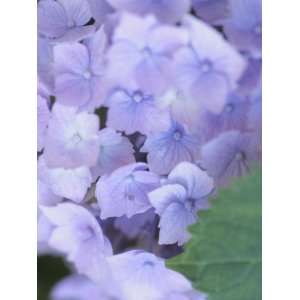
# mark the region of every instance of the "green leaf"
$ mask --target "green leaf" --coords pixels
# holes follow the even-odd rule
[[[226,189],[220,190],[216,198],[212,200],[212,207],[207,211],[200,213],[200,221],[189,228],[192,235],[190,242],[186,245],[184,253],[167,261],[169,267],[184,274],[192,281],[195,288],[207,294],[209,300],[257,300],[261,299],[261,171],[257,169],[249,175],[234,181],[230,187]]]

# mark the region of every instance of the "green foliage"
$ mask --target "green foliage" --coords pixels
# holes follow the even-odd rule
[[[194,287],[207,294],[209,300],[257,300],[261,299],[261,171],[257,169],[249,175],[234,181],[230,187],[219,191],[217,197],[211,200],[212,206],[210,210],[200,213],[200,221],[189,229],[192,234],[190,242],[186,245],[184,253],[168,261],[168,266],[182,273],[192,280]]]
[[[38,292],[38,300],[49,300],[49,293],[54,284],[58,282],[61,279],[69,274],[69,270],[65,265],[62,259],[58,257],[48,256],[42,256],[38,258],[37,270]]]

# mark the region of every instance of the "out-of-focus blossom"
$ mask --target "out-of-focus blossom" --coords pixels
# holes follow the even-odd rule
[[[207,198],[212,191],[214,187],[212,178],[208,176],[206,172],[202,170],[195,165],[188,162],[182,162],[175,167],[169,175],[168,178],[167,183],[161,187],[149,193],[149,198],[151,203],[155,209],[155,211],[160,217],[159,228],[160,226],[159,241],[160,244],[169,244],[178,243],[178,245],[182,245],[189,240],[190,236],[186,228],[197,221],[197,212],[201,209],[205,209],[209,208]]]
[[[39,179],[43,182],[48,186],[52,193],[58,196],[69,199],[78,203],[82,201],[88,189],[92,183],[92,177],[89,168],[85,166],[73,169],[55,168],[49,168],[47,165],[43,156],[40,156],[38,164],[38,169]]]
[[[118,10],[122,11],[126,11],[141,15],[153,14],[158,20],[162,22],[173,23],[180,21],[184,15],[188,12],[191,6],[190,0],[141,0],[107,0],[112,6]]]
[[[141,149],[142,152],[147,152],[147,159],[150,170],[161,175],[167,175],[179,162],[188,161],[192,162],[197,161],[200,157],[200,142],[197,136],[188,132],[182,125],[177,122],[172,122],[171,127],[167,130],[163,132],[155,133],[148,135],[145,143]]]
[[[64,105],[77,107],[82,110],[87,110],[92,111],[103,103],[106,90],[105,77],[104,79],[105,69],[106,36],[103,29],[99,29],[90,39],[86,40],[84,44],[80,43],[68,43],[56,45],[54,48],[54,60],[55,82],[55,94],[58,102]]]
[[[213,112],[218,113],[223,109],[228,93],[235,89],[240,78],[245,70],[246,64],[243,58],[228,42],[224,40],[221,34],[203,22],[191,16],[186,16],[184,20],[184,25],[190,30],[190,46],[178,50],[175,55],[176,73],[176,79],[177,85],[184,93],[188,97],[194,98],[201,103],[202,109],[206,109]]]
[[[224,22],[224,31],[230,42],[234,44],[239,50],[248,51],[256,57],[261,57],[262,35],[262,17],[261,0],[229,0],[230,4],[230,18]]]
[[[172,56],[175,51],[186,44],[188,40],[188,35],[187,31],[181,28],[168,25],[160,25],[153,16],[141,17],[131,14],[123,13],[120,18],[120,22],[113,35],[113,44],[108,52],[109,67],[108,70],[108,76],[113,81],[122,85],[126,86],[129,80],[136,82],[139,88],[148,93],[161,94],[171,85],[173,78],[173,69]]]
[[[92,17],[89,4],[87,0],[42,0],[38,2],[38,33],[48,38],[55,39],[55,42],[65,42],[78,41],[90,35],[94,32],[94,26],[91,25],[85,26]]]
[[[163,260],[150,253],[145,252],[143,251],[136,250],[130,251],[109,257],[108,260],[111,267],[114,278],[120,284],[125,300],[160,300],[162,299],[172,292],[186,292],[192,289],[191,285],[187,279],[181,274],[166,268]]]
[[[105,277],[106,265],[105,257],[113,254],[109,240],[103,235],[102,229],[94,217],[87,209],[72,203],[63,203],[53,207],[41,207],[42,211],[55,227],[52,232],[49,241],[49,245],[55,249],[67,255],[67,259],[75,265],[79,273],[87,276],[96,281],[101,281]]]
[[[181,293],[173,293],[169,294],[166,298],[160,299],[163,300],[207,300],[207,296],[202,293],[200,293],[194,290],[192,290],[187,292]]]
[[[165,109],[160,108],[154,95],[145,93],[140,90],[132,88],[133,89],[125,89],[119,88],[114,90],[108,98],[106,104],[109,108],[108,113],[107,126],[118,130],[123,131],[127,134],[132,134],[136,132],[139,132],[143,134],[147,134],[153,131],[157,131],[162,130],[168,127],[170,123],[169,112]]]
[[[91,169],[93,176],[95,179],[101,175],[108,174],[120,167],[131,163],[135,162],[133,146],[130,142],[127,137],[123,136],[111,128],[103,128],[99,133],[99,152],[97,161],[94,167]]]
[[[196,13],[200,18],[206,22],[213,24],[219,24],[223,22],[229,15],[229,0],[192,0],[192,4],[194,9]]]
[[[100,146],[99,135],[99,120],[96,115],[85,112],[77,113],[74,108],[60,105],[55,105],[53,109],[47,132],[45,139],[44,157],[49,168],[75,168],[85,166],[90,167],[95,165],[97,160]]]
[[[118,217],[126,215],[129,218],[136,214],[144,212],[151,208],[151,206],[147,194],[160,185],[160,179],[158,175],[147,170],[148,166],[143,163],[135,163],[120,168],[116,170],[109,176],[102,176],[97,183],[96,194],[99,205],[101,209],[101,218],[104,219],[111,217]]]
[[[244,175],[250,170],[251,164],[259,159],[258,141],[254,132],[248,132],[242,133],[238,131],[227,131],[210,141],[202,147],[202,152],[200,165],[207,170],[207,173],[214,178],[215,182],[219,185],[226,185],[234,177],[238,177]]]

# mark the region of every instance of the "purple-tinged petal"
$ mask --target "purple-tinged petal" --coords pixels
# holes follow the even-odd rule
[[[175,167],[168,176],[168,180],[173,183],[177,183],[182,185],[186,188],[187,192],[187,196],[194,199],[200,199],[209,195],[212,191],[214,187],[214,183],[212,178],[207,175],[207,173],[195,165],[188,162],[182,162]]]
[[[55,38],[60,37],[65,34],[68,29],[68,18],[65,11],[64,7],[58,2],[51,0],[43,0],[38,2],[38,29],[39,33],[47,37],[51,38]]]

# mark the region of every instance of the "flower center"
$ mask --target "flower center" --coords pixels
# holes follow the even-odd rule
[[[234,109],[234,105],[230,103],[225,106],[225,111],[229,113],[233,111]]]
[[[91,77],[91,72],[88,70],[87,70],[83,73],[83,77],[86,79],[90,79]]]
[[[208,60],[205,60],[205,62],[204,60],[200,66],[200,69],[202,73],[206,73],[210,71],[211,71],[212,67],[212,63]]]
[[[236,160],[241,161],[245,160],[245,153],[241,151],[239,151],[236,155]]]
[[[174,139],[177,141],[181,139],[182,137],[182,133],[178,131],[175,131],[173,135]]]
[[[134,93],[132,99],[133,97],[133,99],[136,103],[140,103],[143,99],[143,95],[142,93],[138,91],[139,92],[136,92]]]

